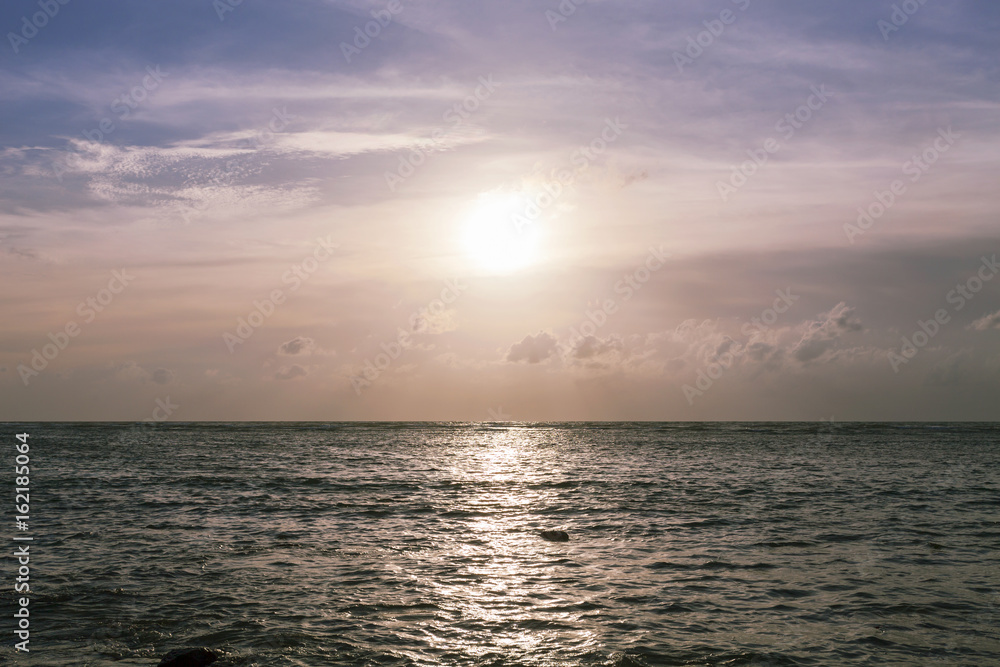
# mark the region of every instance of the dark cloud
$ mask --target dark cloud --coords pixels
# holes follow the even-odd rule
[[[604,340],[592,335],[581,339],[572,347],[572,356],[576,359],[590,359],[610,352],[622,350],[623,342],[621,338],[615,335]]]
[[[781,361],[785,351],[776,346],[763,341],[753,341],[746,346],[746,354],[748,359],[762,364],[767,368],[774,369]]]
[[[288,356],[308,355],[312,352],[315,346],[313,339],[302,337],[298,337],[281,344],[278,349],[278,354]]]
[[[718,357],[726,353],[735,346],[738,345],[734,339],[728,337],[720,343],[717,347],[715,351],[715,356]]]
[[[510,347],[506,356],[506,360],[513,363],[524,361],[533,364],[539,363],[549,358],[557,351],[557,339],[544,331],[534,336],[528,335],[519,342],[514,344]]]
[[[154,383],[163,385],[168,383],[174,378],[174,373],[168,369],[162,368],[156,368],[151,374],[151,379]]]
[[[844,333],[862,331],[861,321],[856,317],[854,309],[841,302],[828,312],[820,315],[817,319],[805,324],[806,330],[799,342],[792,351],[793,356],[800,362],[807,363],[815,360],[834,348]]]

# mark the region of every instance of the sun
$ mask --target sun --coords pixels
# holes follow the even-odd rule
[[[513,192],[487,192],[479,195],[463,220],[464,248],[470,259],[479,269],[492,273],[510,273],[526,267],[538,260],[539,232],[537,220],[532,218],[532,202],[524,194]]]

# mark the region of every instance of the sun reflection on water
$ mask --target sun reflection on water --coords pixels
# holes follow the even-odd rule
[[[538,531],[549,526],[544,515],[558,498],[552,489],[543,487],[539,482],[560,475],[559,461],[530,438],[526,429],[511,428],[487,431],[455,452],[454,472],[471,490],[463,497],[460,510],[470,513],[463,532],[450,538],[439,558],[454,565],[449,577],[428,577],[424,583],[433,587],[447,609],[461,620],[460,625],[467,631],[460,636],[437,637],[437,650],[483,660],[492,656],[553,654],[570,645],[577,651],[597,647],[597,635],[578,622],[579,595],[560,596],[561,568],[572,565],[573,544],[553,544],[540,539]]]

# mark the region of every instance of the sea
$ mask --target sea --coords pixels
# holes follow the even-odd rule
[[[155,665],[169,650],[202,645],[220,652],[217,667],[242,666],[676,666],[1000,665],[1000,424],[811,423],[42,423],[2,425],[7,508],[0,663],[51,667]],[[30,544],[29,652],[16,650],[16,547]],[[23,529],[14,524],[16,433],[30,434],[30,514]],[[542,530],[565,530],[568,542],[547,541]]]

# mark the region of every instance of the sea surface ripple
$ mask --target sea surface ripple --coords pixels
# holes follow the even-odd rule
[[[235,424],[7,424],[7,440],[24,429],[32,435],[32,653],[16,654],[8,631],[0,656],[17,665],[152,665],[171,648],[205,645],[225,653],[217,665],[320,667],[324,665],[611,665],[941,665],[1000,665],[1000,426],[987,424],[911,424],[437,423]],[[570,542],[547,542],[537,535],[543,529],[565,530]],[[4,560],[9,581],[18,567],[9,548]],[[7,586],[7,610],[14,610],[16,594]],[[13,473],[1,480],[13,498]]]

